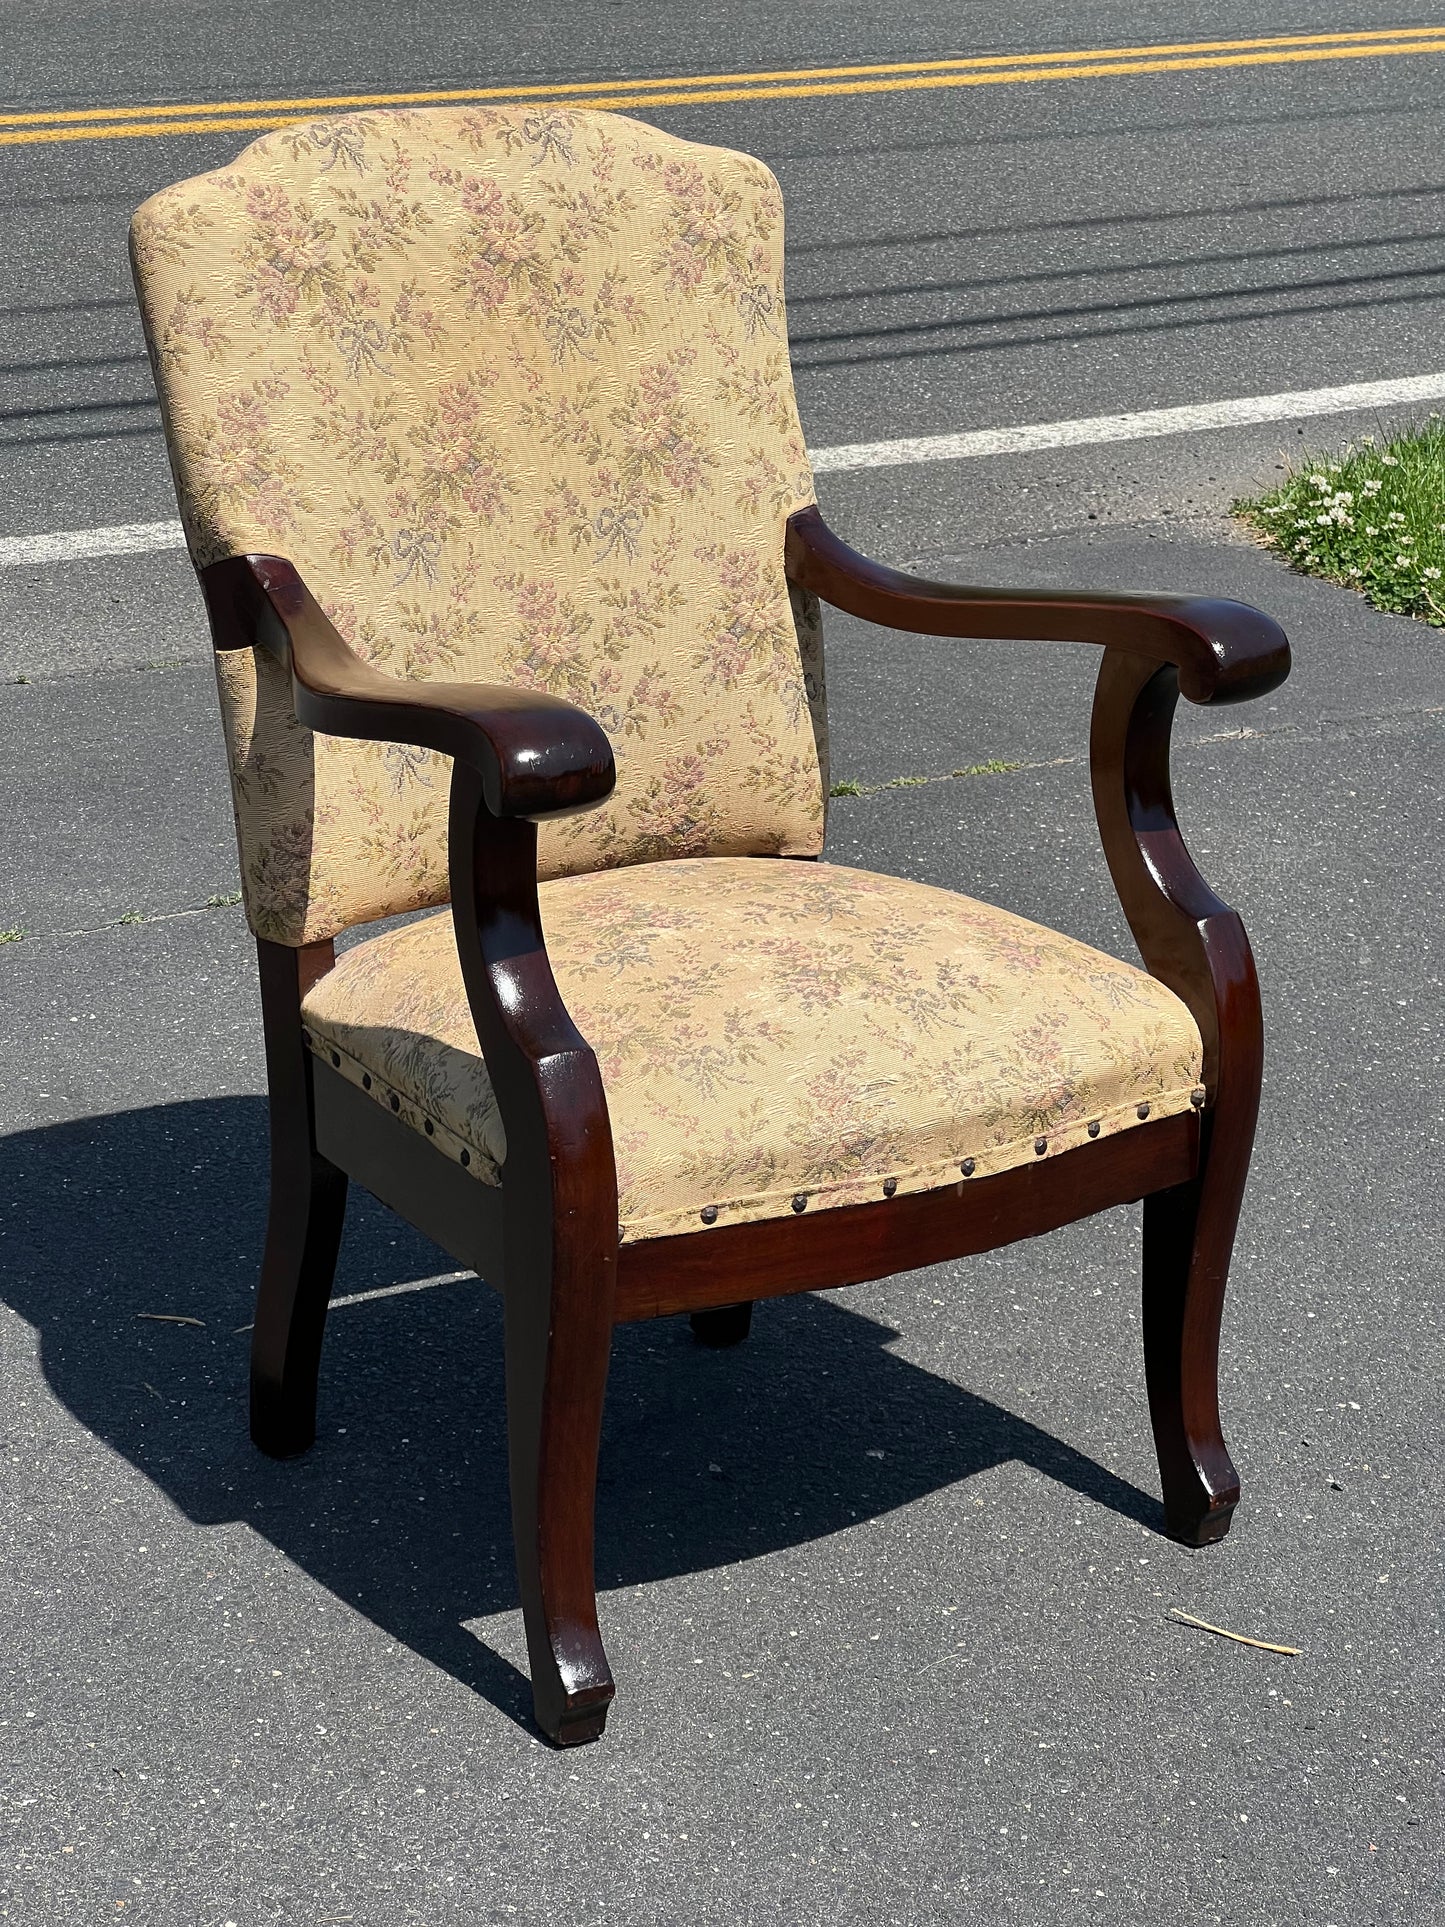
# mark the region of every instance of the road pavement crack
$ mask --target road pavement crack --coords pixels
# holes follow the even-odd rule
[[[1312,727],[1284,724],[1261,728],[1247,726],[1176,740],[1171,749],[1175,757],[1227,742],[1284,740],[1304,744],[1356,738],[1382,737],[1424,722],[1438,724],[1445,718],[1445,704],[1412,710],[1367,713],[1356,716],[1322,718]],[[831,785],[829,796],[836,800],[866,799],[890,791],[928,787],[990,775],[1009,775],[1085,764],[1089,759],[1081,754],[1045,759],[1009,761],[998,759],[935,774],[900,775],[872,785],[846,778]]]

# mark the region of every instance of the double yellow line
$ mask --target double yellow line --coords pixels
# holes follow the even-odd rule
[[[1445,52],[1445,26],[1382,30],[891,63],[646,79],[81,109],[52,113],[0,114],[0,146],[271,129],[322,112],[443,103],[581,107],[612,110],[946,89],[1254,67]]]

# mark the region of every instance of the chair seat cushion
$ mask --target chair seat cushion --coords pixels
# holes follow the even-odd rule
[[[918,1192],[1017,1166],[1191,1107],[1202,1071],[1201,1036],[1186,1006],[1157,979],[1079,942],[980,901],[896,878],[801,860],[700,858],[577,875],[540,886],[549,956],[564,1000],[599,1060],[616,1147],[622,1238],[636,1240]],[[486,1182],[500,1183],[506,1142],[466,1000],[449,913],[438,913],[356,944],[309,990],[302,1008],[311,1048]]]

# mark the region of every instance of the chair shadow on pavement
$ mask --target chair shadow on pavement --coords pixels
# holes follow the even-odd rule
[[[500,1299],[475,1279],[334,1308],[328,1324],[317,1445],[307,1457],[278,1465],[252,1449],[246,1433],[247,1331],[265,1210],[265,1104],[239,1096],[116,1113],[0,1138],[0,1275],[8,1302],[37,1329],[45,1379],[79,1422],[141,1471],[197,1526],[242,1521],[346,1604],[528,1726],[528,1682],[462,1623],[516,1606],[506,1474]],[[636,1585],[815,1540],[1013,1459],[1144,1525],[1161,1525],[1159,1502],[1048,1433],[885,1349],[895,1333],[834,1297],[801,1296],[760,1306],[749,1341],[732,1351],[695,1346],[684,1318],[619,1328],[609,1386],[598,1504],[598,1589]],[[337,1296],[455,1270],[454,1262],[353,1186]],[[157,1312],[203,1323],[157,1322]]]

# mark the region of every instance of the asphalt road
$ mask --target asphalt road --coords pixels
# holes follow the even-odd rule
[[[1296,678],[1255,710],[1181,715],[1176,787],[1196,855],[1255,935],[1271,1039],[1266,1104],[1228,1314],[1224,1410],[1247,1498],[1224,1546],[1190,1555],[1160,1537],[1139,1360],[1135,1215],[1124,1211],[988,1259],[762,1309],[740,1352],[704,1354],[671,1322],[618,1335],[599,1498],[601,1610],[621,1693],[602,1747],[557,1756],[530,1735],[506,1519],[497,1311],[475,1281],[353,1303],[332,1315],[321,1445],[300,1465],[262,1463],[244,1441],[245,1332],[264,1205],[264,1091],[251,952],[232,891],[236,865],[205,637],[185,558],[174,552],[0,570],[0,929],[27,933],[0,948],[0,1433],[5,1443],[0,1919],[39,1927],[112,1918],[162,1927],[612,1921],[623,1927],[925,1923],[1421,1927],[1441,1918],[1440,1531],[1441,756],[1445,685],[1440,636],[1288,574],[1239,539],[1224,511],[1294,450],[1374,425],[1353,418],[823,477],[824,508],[862,546],[964,579],[1189,588],[1246,596],[1280,616],[1297,642]],[[778,171],[789,205],[791,327],[805,429],[817,447],[1420,374],[1445,367],[1441,52],[924,90],[852,91],[642,108],[683,136],[751,148]],[[152,188],[225,160],[245,131],[6,142],[94,108],[741,73],[1445,25],[1441,10],[959,6],[653,9],[636,6],[93,4],[1,15],[0,537],[155,520],[175,513],[124,264],[125,219]],[[978,892],[1130,955],[1092,834],[1083,763],[1091,663],[1072,649],[937,646],[836,621],[828,629],[836,776],[941,779],[835,803],[829,855]],[[451,1270],[446,1258],[359,1199],[336,1289],[349,1297]],[[1272,1656],[1166,1622],[1169,1605],[1303,1651]],[[991,757],[1030,766],[1004,777],[946,778]]]

